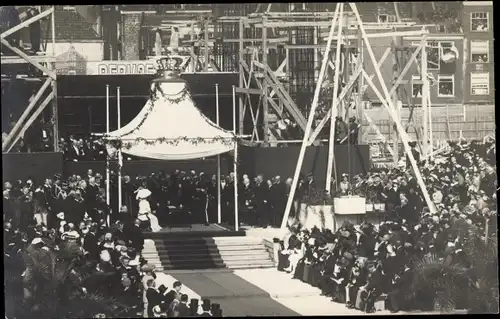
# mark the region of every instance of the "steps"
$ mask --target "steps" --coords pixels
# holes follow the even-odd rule
[[[217,237],[215,238],[187,238],[181,239],[177,238],[149,239],[145,240],[144,249],[142,253],[143,257],[150,263],[155,265],[157,270],[162,271],[168,270],[207,269],[227,268],[234,269],[267,268],[274,267],[274,263],[262,240],[258,238],[246,237]]]

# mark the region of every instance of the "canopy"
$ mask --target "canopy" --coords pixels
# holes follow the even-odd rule
[[[121,149],[123,153],[137,156],[165,160],[187,160],[212,156],[224,153],[235,148],[235,139],[234,134],[221,128],[212,122],[197,109],[191,98],[184,80],[176,76],[164,79],[154,80],[151,87],[151,97],[137,116],[125,126],[108,134],[109,140],[122,140],[122,145]],[[108,151],[113,149],[110,145]]]

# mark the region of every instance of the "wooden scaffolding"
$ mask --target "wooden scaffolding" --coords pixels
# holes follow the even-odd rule
[[[31,97],[28,105],[19,118],[16,123],[2,143],[2,152],[8,153],[45,109],[50,103],[52,106],[52,116],[51,121],[53,132],[53,143],[54,151],[58,151],[58,131],[57,108],[57,77],[55,69],[55,8],[54,6],[43,9],[39,6],[37,9],[38,14],[30,18],[20,22],[20,23],[1,33],[0,38],[1,43],[10,54],[1,56],[2,72],[2,80],[8,82],[13,80],[20,79],[37,83],[38,89]],[[18,47],[14,46],[9,43],[9,37],[32,24],[40,21],[42,19],[51,19],[51,51],[50,55],[44,54],[34,55],[30,55]],[[28,74],[27,76],[20,76],[19,72],[15,71],[16,68],[28,64],[37,71],[37,75]],[[4,77],[4,71],[9,69],[15,72],[10,72],[9,76]]]
[[[249,144],[269,146],[290,142],[282,138],[276,129],[282,120],[286,120],[297,128],[297,139],[301,139],[305,131],[308,114],[314,98],[314,89],[318,81],[319,73],[329,29],[334,12],[318,12],[296,10],[292,12],[276,12],[254,13],[244,17],[224,17],[216,19],[219,24],[231,24],[231,34],[221,40],[225,43],[231,43],[231,65],[237,64],[240,79],[237,91],[240,103],[239,130],[240,134],[248,134],[252,136]],[[339,94],[339,114],[344,118],[354,115],[364,121],[362,106],[353,111],[352,105],[362,105],[364,80],[358,67],[363,64],[363,42],[353,11],[346,11],[342,13],[343,26],[340,42],[332,41],[335,48],[339,42],[341,60],[338,61],[340,71],[339,82],[344,84],[344,89]],[[392,23],[388,25],[376,23],[363,23],[369,38],[410,35],[420,35],[421,31],[403,31],[416,28],[415,23]],[[328,57],[328,66],[324,88],[322,88],[320,104],[330,105],[333,98],[332,93],[336,51],[332,50]],[[319,109],[309,142],[312,143],[326,137],[324,128],[328,128],[331,111],[324,114]],[[244,127],[243,123],[248,116],[252,118],[253,128]],[[388,48],[382,59],[380,65],[389,55],[392,49]],[[233,53],[237,46],[239,50],[238,57]],[[390,32],[397,27],[399,32]]]

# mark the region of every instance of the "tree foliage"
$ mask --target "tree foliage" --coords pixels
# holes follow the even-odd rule
[[[463,253],[461,258],[448,256],[427,255],[414,263],[413,280],[406,299],[414,299],[423,291],[432,291],[436,292],[434,300],[434,310],[445,312],[457,309],[467,309],[471,313],[498,313],[499,289],[497,272],[498,266],[498,254],[497,237],[491,238],[486,243],[482,233],[476,226],[468,224],[461,220],[457,220],[452,225],[450,230],[456,232],[461,240]]]

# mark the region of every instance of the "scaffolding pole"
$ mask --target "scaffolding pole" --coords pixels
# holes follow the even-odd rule
[[[328,62],[329,53],[334,35],[334,32],[340,7],[337,3],[334,18],[332,19],[330,31],[322,63],[318,81],[316,85],[315,93],[308,118],[305,132],[294,175],[283,218],[281,225],[281,229],[285,229],[286,227],[296,189],[298,184],[298,179],[302,166],[305,155],[307,144],[314,118],[315,111],[317,107],[321,85],[323,81],[325,74]]]
[[[340,84],[339,78],[340,68],[341,42],[343,22],[344,6],[343,2],[340,5],[340,11],[338,19],[337,38],[335,61],[334,87],[333,91],[332,108],[332,114],[331,119],[329,139],[328,160],[327,167],[326,184],[325,189],[328,194],[331,194],[331,183],[333,164],[334,160],[335,134],[335,121],[337,116],[338,104],[338,91]]]

